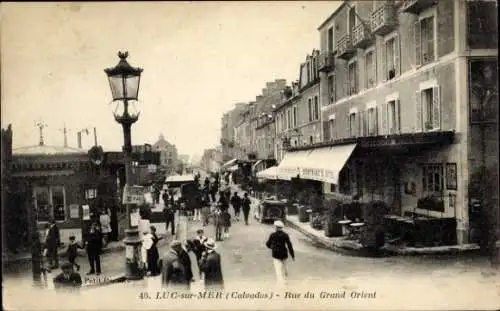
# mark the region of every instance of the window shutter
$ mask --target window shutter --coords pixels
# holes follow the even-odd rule
[[[367,136],[368,132],[367,116],[367,112],[365,111],[363,111],[362,113],[363,119],[362,117],[363,127],[363,131],[362,136]]]
[[[376,136],[378,136],[380,132],[379,127],[378,129],[379,123],[379,107],[376,107],[374,110],[374,133],[372,133]]]
[[[344,136],[346,137],[350,137],[351,135],[351,122],[350,115],[351,114],[347,113],[347,119],[346,117],[347,123],[347,135]]]
[[[433,129],[440,129],[441,127],[441,116],[440,95],[440,87],[436,85],[433,89],[433,107],[432,105],[433,113],[433,119],[432,121]]]
[[[324,121],[323,124],[323,142],[327,142],[330,141],[330,136],[329,121]]]
[[[415,22],[414,32],[415,48],[415,65],[417,66],[421,66],[422,62],[421,55],[422,55],[421,36],[421,25],[420,21],[416,21],[418,22]]]
[[[395,132],[399,134],[400,132],[401,134],[401,124],[400,107],[400,101],[398,98],[395,102],[395,119],[396,125],[395,123],[396,130]]]
[[[383,82],[387,81],[387,53],[386,48],[387,50],[387,44],[385,43],[384,42],[381,51],[381,69],[380,71],[382,76],[382,80]]]
[[[416,101],[416,106],[415,104],[416,110],[416,129],[415,127],[416,132],[422,132],[423,120],[422,110],[421,91],[416,91],[415,99]]]
[[[373,81],[374,85],[372,86],[376,86],[378,84],[377,81],[377,54],[375,50],[374,49],[372,56],[372,63],[373,77]]]
[[[396,77],[400,75],[401,71],[401,66],[400,59],[401,61],[400,52],[400,42],[399,35],[397,35],[394,39],[394,57],[395,75]]]
[[[388,133],[388,124],[387,120],[388,112],[387,114],[388,105],[387,103],[383,103],[381,107],[382,109],[382,135],[387,135]]]

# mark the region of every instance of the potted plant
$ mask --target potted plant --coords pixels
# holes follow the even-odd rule
[[[381,201],[372,201],[367,204],[363,204],[363,216],[365,224],[364,228],[363,228],[360,241],[363,246],[376,252],[385,244],[385,232],[387,231],[384,216],[388,214],[389,210],[388,206],[385,202]]]
[[[341,207],[341,203],[337,200],[333,199],[328,199],[330,200],[326,200],[325,205],[326,211],[325,209],[324,218],[325,224],[324,226],[325,236],[330,237],[338,236],[342,236],[342,225],[338,224],[338,221],[342,219]]]

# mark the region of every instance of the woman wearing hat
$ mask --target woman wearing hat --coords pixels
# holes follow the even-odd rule
[[[204,252],[200,261],[200,269],[204,276],[205,290],[223,290],[223,279],[221,265],[220,255],[216,251],[216,245],[214,239],[209,239],[205,244],[206,252]]]

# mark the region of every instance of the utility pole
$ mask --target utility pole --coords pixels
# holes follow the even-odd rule
[[[65,126],[65,122],[62,129],[59,129],[59,131],[63,132],[64,138],[64,147],[68,147],[68,144],[67,133],[71,131],[72,130],[67,129],[66,124]]]
[[[97,135],[96,131],[96,127],[93,128],[94,140],[94,146],[98,147],[96,146],[98,146]]]
[[[77,132],[78,148],[80,149],[84,148],[82,146],[82,134],[85,133],[87,135],[89,135],[89,130],[86,128],[83,129]]]

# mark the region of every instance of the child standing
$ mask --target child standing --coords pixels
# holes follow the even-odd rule
[[[77,271],[81,270],[80,269],[80,266],[76,263],[76,259],[78,255],[78,248],[83,249],[85,248],[79,244],[75,242],[75,236],[70,236],[69,239],[69,244],[67,250],[67,255],[69,263],[73,266],[75,266]]]
[[[222,213],[223,222],[224,230],[224,238],[229,238],[229,228],[231,225],[231,216],[227,208]]]

